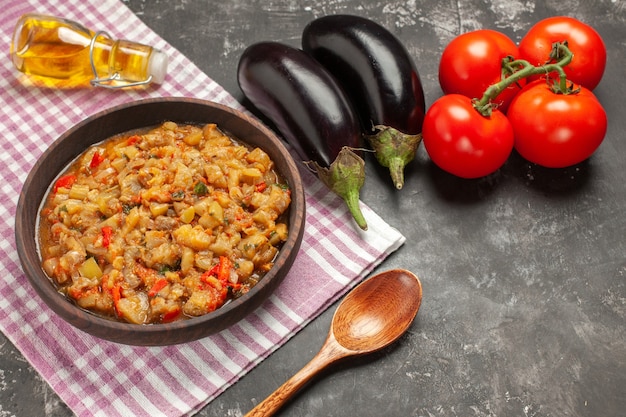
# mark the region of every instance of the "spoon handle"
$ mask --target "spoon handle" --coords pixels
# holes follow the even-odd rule
[[[300,370],[248,413],[244,417],[267,417],[271,416],[277,411],[296,393],[319,372],[329,365],[344,357],[349,356],[350,351],[338,344],[332,335],[330,335],[321,350]]]

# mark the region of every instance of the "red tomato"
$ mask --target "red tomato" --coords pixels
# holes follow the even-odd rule
[[[442,169],[456,176],[469,179],[482,177],[493,173],[503,165],[512,151],[514,139],[512,127],[504,114],[497,110],[493,111],[490,117],[483,116],[473,107],[472,100],[465,96],[457,94],[449,94],[440,98],[432,104],[425,116],[422,133],[424,146],[433,162]]]
[[[537,67],[548,62],[553,43],[567,41],[569,48],[574,56],[571,63],[564,68],[568,80],[592,90],[598,85],[604,73],[607,58],[605,45],[599,34],[590,26],[574,18],[568,17],[552,17],[540,21],[533,26],[521,40],[519,46],[520,58],[528,61]]]
[[[548,168],[563,168],[582,162],[594,153],[604,139],[607,128],[607,116],[601,104],[589,89],[581,87],[579,93],[565,94],[555,94],[543,79],[527,85],[512,101],[507,115],[513,128],[515,136],[515,148],[523,157],[529,161]]]
[[[489,86],[498,82],[502,79],[502,59],[508,56],[518,57],[519,53],[516,44],[504,34],[493,30],[483,29],[462,34],[451,41],[443,51],[439,67],[439,82],[443,92],[447,94],[455,93],[464,95],[470,98],[480,99]],[[509,102],[519,90],[518,86],[514,84],[499,94],[495,101],[501,111],[505,112]]]

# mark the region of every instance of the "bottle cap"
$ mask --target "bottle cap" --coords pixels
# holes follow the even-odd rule
[[[152,77],[152,82],[158,84],[162,84],[164,80],[167,73],[168,59],[167,55],[160,50],[154,49],[150,56],[148,64],[148,72]]]

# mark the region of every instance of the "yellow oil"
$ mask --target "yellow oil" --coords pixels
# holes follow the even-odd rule
[[[34,14],[23,15],[17,23],[12,41],[10,54],[15,67],[26,74],[51,78],[77,84],[88,84],[95,76],[91,67],[90,44],[96,33],[74,22],[59,18]],[[92,57],[99,78],[105,78],[118,74],[121,79],[129,81],[145,81],[148,77],[148,64],[150,55],[153,49],[149,46],[124,40],[114,40],[100,34],[95,40]]]

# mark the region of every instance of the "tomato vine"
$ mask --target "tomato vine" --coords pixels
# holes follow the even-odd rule
[[[564,67],[568,65],[573,59],[573,55],[568,46],[567,41],[554,43],[552,49],[549,62],[541,66],[535,66],[523,59],[515,59],[511,56],[503,58],[502,63],[503,74],[504,76],[502,80],[489,86],[480,99],[474,99],[474,106],[477,111],[485,116],[489,116],[493,109],[493,102],[496,97],[509,86],[522,80],[537,75],[548,74],[552,72],[558,72],[558,81],[553,84],[552,90],[557,94],[568,94],[575,93],[578,89],[573,89],[573,85],[568,85]]]

